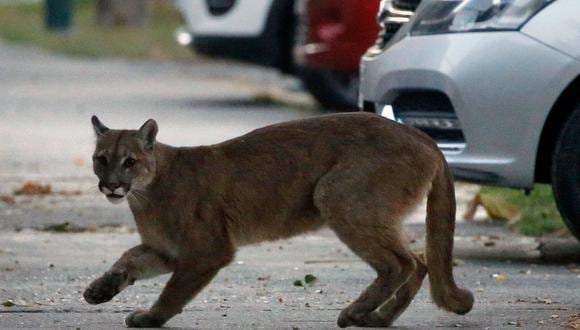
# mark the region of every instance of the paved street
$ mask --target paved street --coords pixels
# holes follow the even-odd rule
[[[90,280],[105,271],[123,251],[139,242],[127,205],[112,206],[98,193],[90,162],[94,139],[89,117],[95,113],[111,128],[138,128],[147,118],[156,118],[160,127],[158,140],[175,145],[194,145],[215,143],[267,124],[321,114],[315,108],[301,102],[275,102],[269,96],[297,88],[295,82],[268,71],[220,62],[204,63],[160,63],[140,61],[76,59],[24,47],[0,44],[0,196],[10,196],[0,201],[0,327],[61,328],[122,328],[124,315],[137,308],[146,308],[154,301],[168,277],[163,277],[138,283],[107,304],[92,307],[82,300],[81,293]],[[183,312],[168,323],[168,327],[213,329],[248,328],[277,329],[310,328],[334,328],[338,313],[372,281],[374,274],[328,231],[323,231],[302,237],[243,248],[237,257]],[[580,311],[580,267],[573,265],[534,265],[504,261],[487,261],[463,258],[455,269],[457,281],[474,292],[476,299],[474,310],[466,316],[451,315],[437,309],[430,300],[427,281],[415,300],[396,325],[403,328],[422,329],[445,328],[556,328]],[[11,195],[29,179],[51,187],[51,194],[43,196]],[[504,234],[503,227],[460,223],[457,235],[485,233]],[[412,238],[420,238],[424,213],[419,209],[409,220]],[[460,211],[478,187],[458,184]],[[298,287],[292,283],[308,274],[314,274],[318,279],[312,286]],[[75,233],[57,233],[53,231],[79,231]]]

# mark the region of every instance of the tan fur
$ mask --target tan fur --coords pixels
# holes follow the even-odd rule
[[[134,312],[125,319],[129,327],[160,326],[181,310],[213,277],[218,271],[232,260],[237,247],[247,244],[290,237],[328,225],[348,247],[376,270],[378,277],[339,317],[338,326],[390,326],[409,304],[421,286],[424,276],[429,272],[434,301],[443,308],[461,314],[468,312],[474,303],[471,293],[456,286],[452,274],[452,254],[455,208],[453,185],[444,158],[432,140],[417,130],[371,114],[356,113],[333,115],[273,125],[216,145],[192,148],[177,148],[155,142],[156,124],[150,120],[139,130],[109,130],[94,117],[93,122],[97,136],[96,154],[110,159],[95,158],[95,171],[106,194],[119,185],[128,191],[127,197],[143,244],[126,252],[105,275],[91,284],[84,295],[89,303],[104,303],[135,280],[169,272],[174,273],[151,310]],[[409,251],[401,235],[401,221],[427,194],[428,198],[427,264]],[[129,169],[120,163],[129,155],[137,160]]]

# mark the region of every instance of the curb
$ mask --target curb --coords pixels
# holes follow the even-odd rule
[[[544,262],[551,263],[569,263],[580,262],[580,242],[574,239],[550,239],[548,240],[540,240],[540,245],[538,248],[542,256]]]
[[[580,242],[574,239],[540,239],[528,237],[523,237],[513,236],[500,238],[480,236],[456,236],[454,242],[454,256],[458,258],[467,259],[493,260],[541,263],[569,263],[580,262]],[[411,244],[412,249],[423,250],[426,242],[422,239]]]

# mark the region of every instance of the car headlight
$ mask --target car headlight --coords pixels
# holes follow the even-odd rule
[[[416,14],[416,18],[411,29],[411,35],[421,35],[478,31],[517,30],[542,9],[555,0],[428,0]]]

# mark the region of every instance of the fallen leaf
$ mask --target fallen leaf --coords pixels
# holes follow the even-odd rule
[[[43,185],[39,183],[30,181],[28,181],[24,183],[24,184],[21,188],[17,189],[14,193],[17,195],[46,195],[51,193],[51,186],[47,184],[48,185]]]
[[[311,274],[307,274],[304,279],[304,282],[309,285],[311,286],[312,285],[317,281],[317,277]]]
[[[534,302],[538,303],[547,304],[551,304],[553,303],[551,299],[543,298],[536,297],[536,301]]]
[[[64,196],[77,196],[81,195],[81,191],[77,190],[62,190],[64,191],[59,191],[58,194]]]
[[[47,225],[37,230],[58,233],[133,233],[135,230],[126,226],[112,224],[96,225],[80,226],[68,222],[64,222],[64,223],[52,224]]]
[[[0,197],[0,201],[4,202],[5,204],[12,205],[16,203],[16,201],[14,197],[13,196],[5,195],[1,195]]]
[[[63,223],[46,225],[41,229],[42,231],[53,232],[63,233],[64,232],[70,233],[71,232],[81,232],[82,230],[77,226],[73,225],[68,222]]]
[[[493,195],[479,192],[474,197],[468,204],[467,209],[463,216],[464,220],[473,220],[475,214],[478,207],[482,206],[485,210],[487,214],[492,220],[503,221],[509,221],[513,223],[521,219],[521,211],[514,205]]]
[[[569,316],[569,319],[565,322],[563,322],[559,325],[562,327],[572,329],[580,329],[580,313],[577,314]]]
[[[496,279],[498,281],[504,281],[505,279],[505,275],[501,273],[494,273],[496,274],[492,274],[492,278]]]
[[[574,273],[580,273],[580,268],[569,268],[570,271]]]
[[[17,305],[10,299],[9,300],[2,302],[1,305],[5,307],[12,307]]]

